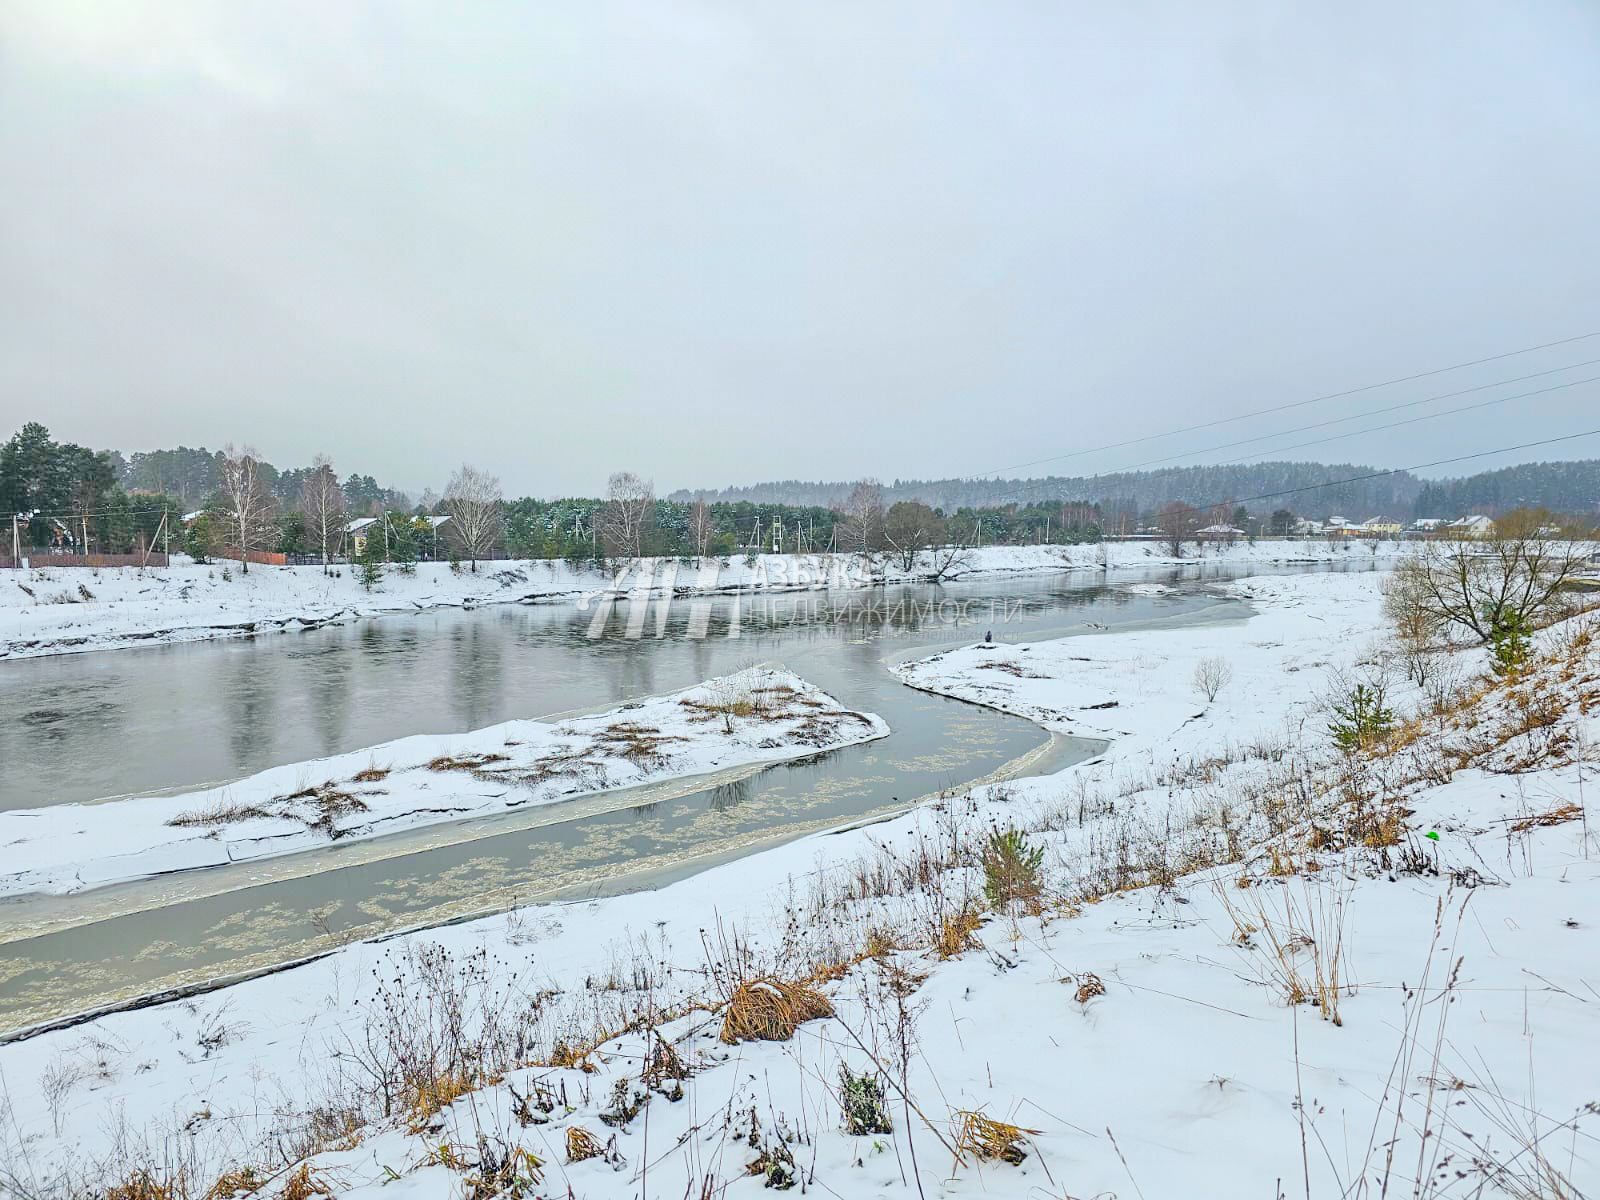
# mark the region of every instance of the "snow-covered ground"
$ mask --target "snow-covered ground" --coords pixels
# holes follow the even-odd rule
[[[1113,739],[1108,759],[1134,758],[1153,767],[1208,747],[1296,733],[1314,707],[1323,670],[1373,642],[1383,625],[1378,577],[1367,573],[1250,578],[1228,587],[1227,593],[1257,602],[1258,614],[1247,623],[1083,636],[1042,642],[978,644],[895,665],[894,672],[907,684],[1012,712],[1059,733]],[[1229,680],[1210,704],[1194,683],[1196,667],[1207,659],[1224,659]],[[1143,591],[1153,585],[1133,584],[1129,589]]]
[[[1541,634],[1534,668],[1511,683],[1489,679],[1480,650],[1430,657],[1409,683],[1391,670],[1374,576],[1312,575],[1242,582],[1260,614],[1242,623],[962,649],[900,668],[908,681],[1114,739],[1105,756],[1052,776],[985,787],[882,823],[791,843],[648,893],[519,912],[344,950],[272,977],[0,1046],[0,1174],[24,1194],[64,1194],[69,1180],[184,1179],[183,1194],[200,1197],[225,1165],[254,1167],[216,1192],[426,1198],[500,1194],[614,1197],[752,1196],[796,1182],[831,1196],[1580,1196],[1600,1189],[1595,1048],[1600,1038],[1600,850],[1586,816],[1600,730],[1600,644],[1580,620]],[[1383,682],[1398,726],[1382,744],[1349,756],[1329,745],[1327,693]],[[803,983],[816,993],[788,995],[817,1015],[784,1041],[721,1040],[727,1004],[775,994],[764,978]],[[1008,1136],[967,1113],[1015,1126],[1021,1162],[987,1159],[962,1130]],[[1036,878],[996,857],[990,834],[1010,830],[1041,855]],[[1230,668],[1209,701],[1194,668],[1214,658]],[[843,1066],[872,1082],[842,1086]]]
[[[366,591],[348,566],[329,577],[318,567],[254,567],[246,574],[228,562],[145,570],[133,568],[0,571],[0,659],[300,630],[364,616],[439,608],[579,599],[612,587],[616,577],[552,560],[483,563],[476,574],[437,563],[419,564],[411,576],[391,569],[374,591]],[[885,560],[870,571],[859,559],[840,555],[765,555],[694,563],[648,559],[621,579],[622,588],[669,588],[679,593],[859,587],[881,578],[890,582],[925,577],[929,569],[921,564],[909,571]],[[1160,545],[1143,542],[1085,546],[986,547],[972,552],[960,578],[1055,572],[1070,569],[1149,567],[1176,563]],[[1401,544],[1265,541],[1186,548],[1182,563],[1260,564],[1366,560],[1391,557],[1402,550]]]
[[[188,793],[0,812],[0,897],[32,893],[71,893],[124,881],[290,854],[345,840],[357,840],[672,778],[800,757],[888,735],[888,726],[876,715],[853,712],[789,671],[757,667],[665,696],[558,722],[514,720],[464,734],[412,736],[342,755],[276,767],[221,787]]]

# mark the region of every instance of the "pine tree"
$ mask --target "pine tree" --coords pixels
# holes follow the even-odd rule
[[[358,578],[365,590],[369,592],[373,591],[382,580],[385,566],[384,549],[381,529],[374,524],[367,527],[361,550],[357,556]]]

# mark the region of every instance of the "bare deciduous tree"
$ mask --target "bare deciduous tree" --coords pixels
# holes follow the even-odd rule
[[[614,555],[638,558],[642,553],[644,536],[654,509],[653,483],[632,472],[616,472],[608,479],[607,500],[600,514],[600,532],[608,551]]]
[[[1157,524],[1161,531],[1163,541],[1173,558],[1182,558],[1184,542],[1192,540],[1198,524],[1198,516],[1194,507],[1178,502],[1171,502],[1158,513]]]
[[[883,538],[899,562],[902,570],[911,571],[921,556],[932,547],[942,542],[945,537],[945,522],[931,507],[920,501],[900,501],[891,506],[883,520]]]
[[[1427,542],[1418,553],[1400,562],[1385,602],[1400,626],[1425,630],[1431,625],[1457,627],[1486,643],[1504,631],[1529,629],[1553,610],[1568,582],[1583,569],[1594,543],[1558,530],[1548,511],[1522,509],[1500,517],[1487,537]]]
[[[881,485],[874,479],[864,479],[855,485],[840,510],[841,518],[838,525],[839,544],[842,551],[868,557],[883,547],[884,508]]]
[[[328,456],[318,455],[302,483],[301,502],[310,534],[320,549],[324,573],[329,573],[330,550],[342,530],[345,506],[342,488]]]
[[[502,495],[500,481],[495,477],[477,468],[464,464],[449,480],[443,498],[443,505],[450,518],[450,525],[475,574],[478,559],[491,552],[501,527],[502,511]]]
[[[697,557],[702,559],[706,556],[713,529],[711,508],[703,496],[696,498],[690,508],[688,516],[688,528],[691,541],[694,546]]]
[[[230,443],[224,447],[221,465],[222,514],[227,528],[227,538],[237,552],[243,574],[248,572],[250,552],[263,548],[274,531],[272,519],[274,511],[273,497],[262,477],[258,453],[249,445],[237,449]]]
[[[944,522],[944,537],[929,551],[930,579],[941,580],[970,568],[974,560],[973,548],[977,533],[977,525],[973,518],[959,515]]]

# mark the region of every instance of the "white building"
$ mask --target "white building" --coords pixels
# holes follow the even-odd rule
[[[1444,526],[1444,531],[1455,536],[1474,537],[1488,537],[1493,531],[1494,523],[1491,518],[1481,515],[1473,515],[1457,519]]]

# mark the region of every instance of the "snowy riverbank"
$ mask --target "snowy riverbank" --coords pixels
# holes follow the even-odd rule
[[[317,567],[254,567],[246,574],[228,562],[145,570],[131,568],[0,571],[0,659],[297,631],[366,616],[507,603],[575,602],[613,587],[615,577],[553,560],[482,563],[477,574],[436,563],[419,564],[412,576],[390,570],[375,590],[365,591],[348,565],[329,577]],[[1402,544],[1266,540],[1187,548],[1181,561],[1151,542],[1074,546],[988,547],[973,551],[960,579],[1084,570],[1223,563],[1233,565],[1371,561],[1401,553]],[[861,587],[872,583],[875,574],[847,555],[764,555],[751,562],[739,557],[700,564],[651,559],[621,579],[624,590],[642,586],[681,595]],[[927,575],[924,565],[908,571],[885,561],[874,573],[887,582],[914,581]]]
[[[1376,639],[1383,625],[1379,574],[1312,574],[1252,578],[1222,587],[1226,593],[1254,602],[1258,613],[1246,623],[1210,626],[1178,632],[1159,629],[1037,642],[978,644],[895,665],[894,674],[910,685],[1021,715],[1055,732],[1112,739],[1108,760],[1178,758],[1204,747],[1286,736],[1302,727],[1319,706],[1322,679],[1331,663],[1345,662]],[[1208,659],[1223,659],[1229,679],[1212,701],[1197,689],[1194,678],[1199,663]]]
[[[37,893],[65,894],[130,880],[268,858],[605,791],[746,765],[792,759],[885,736],[890,732],[880,717],[845,710],[837,701],[788,671],[755,668],[679,692],[560,722],[511,721],[463,734],[415,736],[328,758],[276,767],[219,788],[181,794],[0,812],[0,897]]]
[[[759,1196],[795,1181],[832,1196],[1119,1196],[1592,1194],[1600,1180],[1591,1049],[1599,1038],[1600,852],[1584,809],[1600,740],[1600,647],[1575,621],[1540,635],[1536,666],[1512,685],[1486,679],[1481,650],[1438,656],[1424,688],[1388,676],[1399,731],[1386,745],[1349,757],[1329,745],[1326,695],[1341,674],[1382,671],[1379,577],[1312,575],[1232,584],[1260,610],[1246,622],[955,650],[900,669],[915,684],[1027,714],[1052,727],[1115,738],[1105,756],[1046,777],[991,786],[871,826],[800,840],[645,894],[531,909],[333,953],[273,977],[0,1047],[0,1158],[33,1194],[60,1194],[64,1182],[186,1172],[197,1197],[223,1167],[250,1163],[264,1196],[311,1182],[338,1196],[447,1200],[510,1165],[538,1192],[589,1197]],[[783,1041],[722,1041],[728,998],[774,993],[734,986],[758,976],[804,982],[832,1007]],[[1040,855],[1036,885],[995,894],[981,855],[994,829],[1017,831]],[[985,1127],[969,1113],[1015,1126],[1017,1161],[986,1158],[962,1133]],[[1202,659],[1226,660],[1232,674],[1207,701],[1193,676]],[[873,1083],[843,1087],[841,1067]],[[805,994],[795,1018],[823,1011]]]

